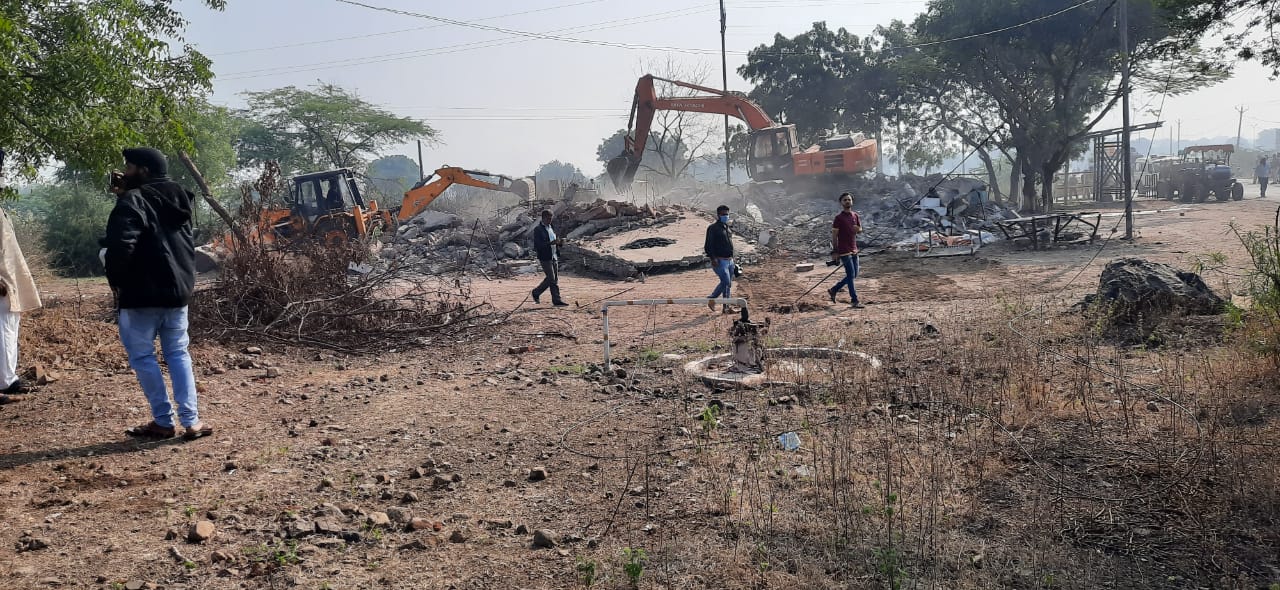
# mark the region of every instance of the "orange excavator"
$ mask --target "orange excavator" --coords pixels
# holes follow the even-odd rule
[[[660,110],[669,110],[730,115],[746,122],[750,130],[747,169],[751,178],[756,181],[791,181],[799,177],[820,178],[825,176],[852,175],[875,169],[879,155],[876,141],[857,134],[832,136],[806,149],[799,148],[795,126],[777,124],[756,104],[739,95],[694,84],[645,75],[637,82],[623,153],[608,162],[607,170],[616,188],[622,192],[629,188],[641,163],[655,113]],[[657,97],[654,81],[665,82],[706,94],[687,97]]]

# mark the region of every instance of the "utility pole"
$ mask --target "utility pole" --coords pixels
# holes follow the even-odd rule
[[[425,178],[425,174],[423,160],[422,141],[418,139],[417,143],[418,157],[420,176],[419,181]]]
[[[1178,155],[1181,149],[1181,126],[1182,120],[1178,118],[1177,123],[1177,142],[1175,145],[1177,150],[1174,155]]]
[[[1119,0],[1119,16],[1120,38],[1122,54],[1122,79],[1121,83],[1122,101],[1122,131],[1121,136],[1122,178],[1125,202],[1125,240],[1133,240],[1132,179],[1132,167],[1130,137],[1130,116],[1129,99],[1130,57],[1128,33],[1128,0]]]
[[[1242,104],[1235,109],[1239,112],[1238,123],[1237,136],[1235,144],[1235,149],[1240,149],[1243,114],[1248,110]]]
[[[728,93],[727,80],[726,34],[727,22],[727,15],[724,0],[720,0],[720,31],[722,51],[722,74],[723,90]],[[724,143],[725,170],[726,172],[726,184],[731,186],[730,131],[729,115],[725,114],[724,119],[725,136]]]

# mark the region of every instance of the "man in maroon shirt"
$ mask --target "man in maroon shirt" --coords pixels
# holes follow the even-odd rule
[[[862,231],[859,215],[852,210],[853,200],[850,193],[846,192],[840,195],[842,210],[833,220],[832,238],[833,244],[832,257],[838,259],[845,269],[846,277],[827,291],[832,304],[836,302],[836,296],[840,289],[847,284],[851,299],[851,307],[859,309],[865,307],[860,303],[854,284],[854,280],[858,275],[859,269],[858,249],[855,236]]]

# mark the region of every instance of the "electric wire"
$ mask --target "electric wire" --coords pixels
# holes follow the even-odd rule
[[[269,67],[230,73],[221,80],[239,80],[278,75],[278,73],[300,73],[381,63],[457,53],[461,52],[495,47],[528,41],[528,39],[508,37],[504,38],[476,41],[445,46],[322,62]],[[552,30],[555,33],[566,33],[603,30],[680,18],[713,10],[706,7],[687,7],[679,9],[617,19],[589,25],[581,25]]]
[[[436,24],[375,33],[328,39],[324,39],[265,47],[254,48],[207,54],[210,57],[233,55],[319,45],[352,40],[357,40],[439,28],[447,25],[441,24]],[[609,0],[584,0],[577,2],[547,7],[474,19],[469,22],[480,22],[544,12],[604,2]]]

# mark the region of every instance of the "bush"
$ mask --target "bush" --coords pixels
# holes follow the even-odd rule
[[[1280,208],[1278,208],[1272,226],[1263,226],[1255,230],[1244,230],[1233,224],[1232,230],[1245,247],[1250,257],[1252,266],[1247,279],[1246,285],[1257,319],[1257,333],[1253,339],[1276,361],[1280,363]]]
[[[77,277],[97,276],[104,272],[98,253],[100,249],[99,240],[105,233],[107,218],[114,204],[113,195],[83,185],[67,184],[42,186],[35,191],[33,196],[44,201],[44,243],[51,265],[64,274]]]

